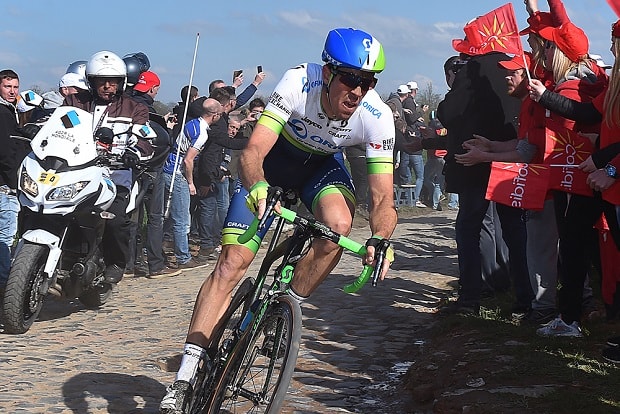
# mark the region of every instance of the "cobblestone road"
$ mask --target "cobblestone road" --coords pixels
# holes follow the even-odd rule
[[[4,377],[0,387],[0,413],[155,413],[165,388],[174,378],[175,367],[172,362],[181,351],[196,292],[209,268],[184,272],[179,276],[161,280],[133,278],[123,280],[108,303],[98,311],[86,310],[79,303],[51,299],[46,302],[39,319],[27,333],[22,335],[0,335],[0,366]],[[302,307],[304,318],[300,356],[283,413],[401,413],[393,386],[402,371],[413,348],[423,343],[421,328],[433,322],[431,311],[450,289],[448,282],[453,281],[457,271],[453,226],[455,214],[451,211],[430,212],[425,215],[400,220],[393,240],[397,256],[388,280],[375,288],[367,286],[357,295],[345,295],[341,289],[361,269],[359,259],[346,254],[331,276]],[[369,236],[369,227],[356,227],[351,238],[362,242]]]

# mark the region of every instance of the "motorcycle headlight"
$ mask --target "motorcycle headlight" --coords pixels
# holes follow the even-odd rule
[[[52,190],[47,194],[46,199],[49,201],[67,201],[72,199],[83,189],[88,185],[89,181],[81,181],[75,183],[59,187]]]
[[[38,186],[36,182],[29,176],[25,168],[22,171],[20,179],[20,184],[21,190],[33,197],[38,197]]]

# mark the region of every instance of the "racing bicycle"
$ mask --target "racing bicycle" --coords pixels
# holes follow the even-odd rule
[[[232,413],[278,413],[286,395],[295,367],[300,344],[302,321],[300,304],[286,292],[293,277],[296,263],[304,256],[314,238],[321,238],[330,240],[346,250],[360,256],[366,255],[366,247],[331,230],[328,226],[317,220],[299,215],[289,208],[297,203],[298,197],[293,191],[283,192],[279,187],[270,187],[267,206],[263,219],[256,218],[245,233],[239,236],[239,241],[243,243],[253,240],[262,243],[256,233],[277,222],[272,237],[256,278],[248,277],[239,285],[220,323],[216,328],[205,358],[199,364],[198,374],[188,412],[194,414],[227,412]],[[356,293],[372,278],[372,285],[376,286],[389,243],[386,239],[377,248],[376,266],[365,265],[359,277],[352,283],[344,287],[345,293]],[[293,224],[293,233],[280,242],[285,223]],[[267,276],[273,273],[273,283],[267,286]],[[274,207],[280,200],[283,204],[278,213]]]

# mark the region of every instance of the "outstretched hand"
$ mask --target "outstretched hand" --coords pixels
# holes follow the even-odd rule
[[[464,149],[469,150],[476,148],[480,150],[480,151],[484,151],[489,152],[491,149],[491,141],[485,137],[477,134],[473,134],[474,138],[466,141],[462,145]]]

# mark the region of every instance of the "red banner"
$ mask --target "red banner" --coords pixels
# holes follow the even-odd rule
[[[544,205],[545,198],[548,188],[550,170],[549,166],[537,164],[491,162],[491,172],[487,188],[486,199],[513,207],[531,210],[541,210]]]
[[[587,184],[587,178],[589,174],[584,172],[576,167],[572,166],[563,166],[555,164],[551,164],[549,180],[549,189],[557,190],[565,192],[587,196],[593,196],[593,191]]]
[[[576,167],[591,155],[594,149],[594,145],[590,139],[566,128],[554,126],[553,129],[546,128],[546,137],[544,163],[551,165],[551,170],[549,188],[556,190],[588,196],[592,196],[593,192],[586,183],[588,175]]]

